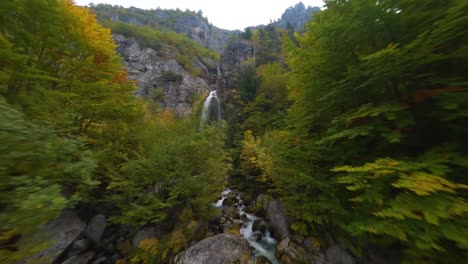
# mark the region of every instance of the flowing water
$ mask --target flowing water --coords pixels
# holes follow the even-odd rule
[[[275,256],[275,249],[277,242],[272,236],[271,232],[267,229],[259,241],[254,237],[253,225],[256,220],[264,221],[263,219],[253,214],[247,213],[245,211],[245,206],[242,200],[238,194],[237,196],[238,203],[236,204],[239,215],[246,214],[245,222],[241,228],[240,233],[248,242],[253,249],[253,254],[256,256],[262,256],[266,258],[273,264],[280,264],[280,263]],[[227,189],[221,193],[221,199],[214,203],[213,206],[220,208],[223,204],[224,200],[228,197],[229,193],[234,191]],[[252,258],[251,262],[252,264],[253,260]]]
[[[221,109],[219,100],[217,96],[217,92],[215,91],[211,91],[209,95],[206,99],[204,103],[204,105],[201,117],[201,125],[202,127],[204,123],[212,121],[219,121],[221,118]]]

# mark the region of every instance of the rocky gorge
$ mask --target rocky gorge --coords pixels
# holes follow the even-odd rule
[[[171,263],[178,264],[227,264],[231,263],[274,264],[282,263],[286,264],[303,263],[332,264],[353,264],[357,262],[345,249],[330,238],[330,245],[324,248],[320,246],[314,237],[299,237],[291,232],[289,218],[281,201],[264,194],[259,195],[256,199],[252,199],[248,194],[228,189],[222,193],[221,198],[212,205],[219,209],[219,214],[210,220],[209,227],[204,239],[196,242],[173,258]],[[155,239],[161,235],[161,226],[148,226],[141,228],[110,224],[102,213],[90,217],[90,212],[85,210],[66,210],[57,218],[45,226],[45,236],[55,238],[53,243],[32,257],[37,263],[96,264],[107,264],[116,263],[131,251],[133,247],[138,247],[142,241]]]

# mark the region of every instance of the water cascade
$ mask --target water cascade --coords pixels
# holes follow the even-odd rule
[[[217,92],[215,91],[211,91],[209,95],[206,99],[204,103],[201,119],[201,126],[203,126],[203,123],[215,121],[219,121],[221,118],[221,109],[219,100],[217,96]]]
[[[255,221],[263,221],[263,219],[253,214],[247,213],[245,211],[245,206],[242,199],[241,199],[240,195],[237,195],[237,201],[236,205],[237,211],[241,216],[245,214],[246,218],[240,230],[240,234],[244,237],[253,249],[254,256],[262,256],[266,258],[273,264],[280,264],[280,261],[275,257],[275,253],[277,241],[272,237],[270,230],[266,229],[264,234],[261,237],[261,239],[258,238],[253,230],[253,226]],[[221,208],[224,201],[233,190],[227,189],[221,193],[221,199],[212,204],[215,207]],[[253,259],[251,259],[250,263],[253,263]]]

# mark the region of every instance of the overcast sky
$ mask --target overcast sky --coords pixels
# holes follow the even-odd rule
[[[267,24],[272,20],[280,18],[285,9],[300,2],[301,0],[73,0],[79,5],[86,5],[91,2],[95,4],[102,3],[107,3],[113,5],[120,5],[126,7],[133,6],[144,9],[155,9],[159,7],[163,9],[172,9],[179,8],[183,10],[187,9],[195,11],[201,10],[211,23],[218,27],[226,29],[243,29],[248,26],[253,26],[261,24]],[[316,6],[322,7],[323,3],[322,0],[302,0],[305,5]]]

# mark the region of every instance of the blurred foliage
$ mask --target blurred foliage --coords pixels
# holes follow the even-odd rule
[[[55,217],[66,207],[101,204],[112,214],[107,216],[115,223],[137,226],[158,223],[168,218],[180,218],[184,228],[169,221],[164,230],[167,238],[157,242],[165,249],[157,251],[161,258],[167,259],[188,245],[190,241],[203,235],[204,225],[212,212],[211,204],[223,188],[229,166],[229,158],[224,151],[224,125],[220,123],[198,131],[198,120],[190,118],[179,119],[169,112],[154,114],[151,104],[140,101],[133,95],[134,84],[128,81],[109,30],[99,25],[93,13],[66,0],[19,0],[0,2],[0,172],[0,262],[9,263],[31,256],[46,244],[42,243],[26,245],[22,239],[38,231],[39,227]],[[194,56],[215,56],[177,34],[140,29],[135,34],[159,33],[150,41],[159,42],[158,36],[168,37],[166,45],[175,45],[191,64]],[[184,242],[177,242],[178,234],[183,234]]]
[[[417,2],[411,1],[352,1],[326,0],[327,9],[315,15],[304,34],[295,41],[285,38],[287,62],[291,70],[288,86],[292,105],[289,109],[285,128],[266,134],[262,141],[273,160],[272,178],[275,190],[286,202],[291,213],[301,224],[300,231],[318,235],[317,230],[327,230],[357,255],[367,246],[397,247],[403,252],[401,261],[411,263],[462,263],[467,247],[467,163],[466,123],[468,82],[467,77],[467,2],[458,0]]]

